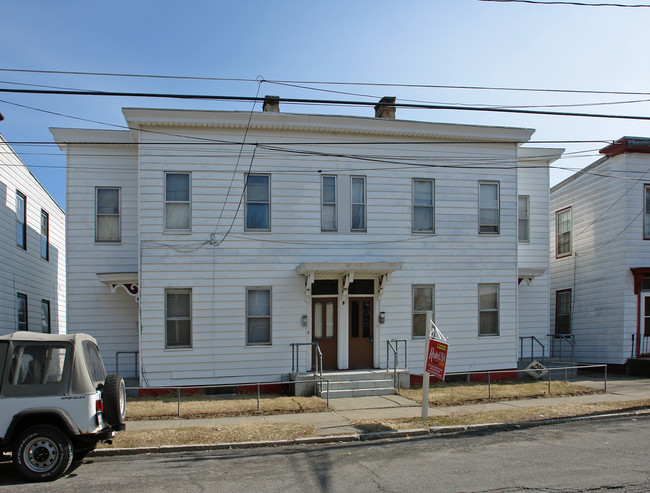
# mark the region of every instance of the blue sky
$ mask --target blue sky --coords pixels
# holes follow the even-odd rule
[[[300,2],[296,1],[219,1],[115,0],[111,2],[23,0],[5,3],[0,18],[0,68],[171,75],[278,80],[327,81],[650,92],[650,65],[648,61],[650,9],[537,5],[469,0]],[[24,106],[123,126],[122,107],[153,107],[251,110],[251,103],[193,102],[153,99],[29,95],[0,93],[1,133],[8,142],[53,142],[49,127],[112,128],[17,106]],[[650,121],[622,120],[456,111],[398,109],[398,118],[429,121],[536,128],[533,141],[610,141],[625,135],[650,136]],[[317,89],[337,89],[376,98],[390,94],[401,100],[421,100],[444,104],[545,106],[617,102],[650,99],[650,95],[579,94],[366,86],[311,86]],[[26,84],[101,90],[190,93],[255,96],[258,83],[119,78],[24,73],[0,71],[0,88],[32,88]],[[65,156],[54,146],[41,146],[11,145],[60,205],[65,206]],[[550,173],[553,184],[595,160],[604,143],[546,144],[567,149],[567,154]],[[538,109],[650,116],[648,102]],[[279,85],[263,82],[260,94],[321,99],[367,99]],[[372,116],[372,108],[283,105],[283,111]]]

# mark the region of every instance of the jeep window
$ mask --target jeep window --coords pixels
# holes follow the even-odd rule
[[[101,358],[98,347],[92,342],[88,340],[84,340],[82,343],[83,351],[90,377],[94,384],[105,381],[106,377],[106,371]]]
[[[8,383],[15,386],[42,385],[55,384],[56,388],[63,378],[66,349],[64,346],[40,345],[21,345],[14,346],[11,364],[8,376]]]

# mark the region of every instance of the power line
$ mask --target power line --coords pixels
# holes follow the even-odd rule
[[[610,3],[591,3],[572,1],[557,1],[525,0],[478,0],[476,1],[502,3],[520,3],[544,5],[563,5],[576,6],[599,7],[609,7],[632,8],[650,8],[650,4],[632,4]]]

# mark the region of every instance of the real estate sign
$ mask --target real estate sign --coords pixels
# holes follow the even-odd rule
[[[446,362],[448,349],[448,344],[444,342],[433,339],[429,339],[425,372],[434,377],[441,380],[444,380]]]

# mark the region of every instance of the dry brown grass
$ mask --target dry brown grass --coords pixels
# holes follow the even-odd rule
[[[433,407],[472,404],[505,400],[523,399],[548,396],[548,381],[517,380],[491,382],[491,397],[489,398],[488,382],[435,383],[430,385],[429,398],[429,405]],[[551,396],[556,397],[560,396],[583,395],[604,392],[601,390],[577,385],[562,381],[552,381],[551,386]],[[422,402],[422,385],[400,390],[400,395],[420,403]]]
[[[257,394],[241,394],[229,396],[206,396],[202,394],[181,394],[181,417],[186,419],[237,416],[243,416],[257,414]],[[176,392],[163,396],[148,396],[127,398],[127,420],[153,420],[174,418],[178,417],[178,405]],[[260,414],[278,414],[316,412],[327,411],[326,402],[318,397],[295,397],[272,394],[262,394],[260,404]]]
[[[219,427],[201,427],[136,431],[125,431],[117,433],[112,445],[101,444],[98,448],[117,448],[154,447],[166,445],[209,444],[293,439],[302,437],[315,436],[318,429],[312,425],[289,423],[287,424],[266,424],[234,425]]]

